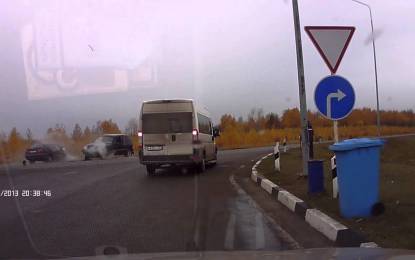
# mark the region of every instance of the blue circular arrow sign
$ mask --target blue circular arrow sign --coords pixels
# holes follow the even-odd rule
[[[344,118],[348,116],[351,112],[354,106],[355,100],[355,95],[354,90],[351,84],[344,78],[340,76],[335,75],[333,76],[328,76],[322,79],[317,86],[314,93],[314,100],[317,108],[322,115],[327,118],[331,120],[339,120]]]

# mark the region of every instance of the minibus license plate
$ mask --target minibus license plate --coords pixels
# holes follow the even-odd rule
[[[150,151],[159,151],[163,149],[163,147],[161,146],[147,146],[147,150]]]

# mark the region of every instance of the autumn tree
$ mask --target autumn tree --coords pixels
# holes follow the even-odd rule
[[[223,132],[224,131],[229,128],[236,127],[237,123],[235,119],[232,115],[226,114],[222,116],[220,120],[220,128]]]
[[[256,130],[258,131],[266,128],[266,119],[264,115],[263,109],[257,109],[256,118],[255,116]]]
[[[254,129],[257,131],[266,128],[266,119],[262,108],[254,108],[252,109],[251,109],[248,115],[247,124],[247,126],[245,130]]]
[[[281,126],[280,118],[279,118],[278,114],[274,113],[268,113],[265,117],[266,123],[265,121],[265,126],[267,129],[280,128]]]
[[[300,113],[297,107],[292,109],[288,109],[284,111],[282,117],[281,122],[282,120],[282,126],[286,128],[299,128],[300,126]]]
[[[246,130],[255,129],[256,127],[255,117],[256,115],[256,108],[252,108],[248,114],[247,119],[247,123],[246,123],[247,125]]]
[[[399,126],[415,126],[415,115],[413,111],[414,110],[409,110],[399,111],[393,110],[391,111],[381,111],[381,121],[382,125]]]
[[[97,121],[95,125],[92,126],[91,131],[92,135],[95,136],[101,136],[103,134],[103,130],[101,126],[102,122],[100,119],[99,121]]]
[[[5,132],[1,130],[0,133],[0,144],[4,144],[7,143],[7,136]]]
[[[54,128],[48,128],[47,133],[47,138],[51,140],[60,144],[62,144],[68,141],[68,137],[66,134],[65,126],[62,124],[56,124]]]
[[[87,126],[88,127],[84,127],[86,128],[84,129],[82,137],[87,140],[89,140],[91,138],[92,134],[90,128]]]
[[[13,158],[15,158],[19,152],[21,152],[24,147],[24,140],[21,135],[17,130],[15,126],[11,131],[9,135],[7,145],[9,153],[9,155]]]
[[[91,133],[92,131],[92,135],[97,136],[99,136],[103,134],[116,134],[121,133],[121,132],[117,124],[110,119],[109,120],[105,120],[101,121],[102,120],[97,121],[96,125],[92,126]]]
[[[0,164],[5,162],[6,161],[5,156],[6,158],[7,148],[7,136],[4,131],[0,130]]]
[[[276,138],[286,137],[290,140],[297,139],[300,133],[300,113],[298,108],[287,109],[282,113],[281,117],[275,113],[268,113],[264,116],[262,109],[252,108],[248,114],[245,121],[243,117],[239,117],[237,121],[234,116],[227,114],[223,115],[220,120],[220,128],[222,132],[217,141],[218,146],[231,148],[263,145],[267,145],[275,141]],[[361,108],[353,110],[349,116],[339,121],[341,127],[340,136],[350,138],[356,136],[365,136],[370,134],[375,129],[376,121],[376,110],[368,108]],[[393,126],[397,127],[388,130],[390,134],[410,131],[405,127],[415,126],[415,115],[413,110],[407,110],[399,111],[393,110],[391,111],[381,111],[381,122],[382,126]],[[308,111],[308,119],[315,131],[315,137],[319,136],[328,139],[332,138],[332,122],[318,112]]]
[[[270,113],[266,115],[266,128],[268,129],[272,129],[274,126],[274,114],[272,113]]]
[[[345,119],[341,120],[340,121],[340,125],[345,126],[358,126],[371,125],[375,125],[376,123],[376,111],[369,108],[362,108],[360,109],[354,109]]]
[[[328,127],[332,126],[332,121],[324,117],[318,112],[314,112],[308,111],[308,119],[313,127]]]
[[[110,119],[109,120],[105,120],[100,122],[99,127],[98,127],[102,133],[103,134],[117,134],[121,133],[121,132],[117,124]]]
[[[82,129],[78,123],[76,123],[73,130],[72,134],[72,138],[74,141],[78,141],[81,140],[83,133],[82,134]]]

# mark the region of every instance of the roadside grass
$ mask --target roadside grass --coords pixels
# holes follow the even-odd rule
[[[310,207],[317,208],[349,227],[362,233],[369,241],[373,241],[382,247],[393,248],[415,249],[415,138],[415,136],[388,138],[381,154],[380,197],[386,208],[385,213],[379,216],[366,219],[345,219],[341,218],[337,199],[332,199],[332,181],[330,167],[330,158],[334,155],[328,148],[329,144],[321,144],[315,145],[315,159],[324,159],[325,193],[310,196],[307,192],[307,179],[299,176],[301,169],[301,149],[293,149],[281,154],[281,172],[274,172],[274,160],[270,157],[266,158],[257,168],[260,173],[278,185],[304,200]]]

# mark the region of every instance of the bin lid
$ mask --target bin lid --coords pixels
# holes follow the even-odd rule
[[[335,151],[345,151],[352,150],[360,148],[372,147],[377,146],[381,146],[384,144],[384,140],[380,139],[362,138],[355,138],[353,139],[348,139],[329,146],[330,150]]]

